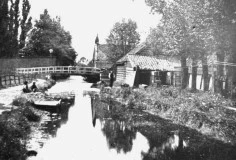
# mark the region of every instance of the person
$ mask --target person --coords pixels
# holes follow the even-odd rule
[[[25,85],[23,89],[24,94],[25,93],[29,93],[30,91],[28,87],[28,82],[26,81],[25,80],[24,85]]]
[[[114,79],[114,75],[113,71],[111,71],[110,76],[110,87],[114,86],[113,85]]]
[[[34,93],[35,92],[37,91],[37,87],[35,82],[34,81],[31,87],[31,89]]]

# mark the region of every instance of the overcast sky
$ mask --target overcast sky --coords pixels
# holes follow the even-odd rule
[[[93,52],[94,44],[97,33],[99,37],[100,45],[106,42],[105,40],[108,36],[112,28],[115,23],[122,20],[122,18],[129,19],[129,18],[137,22],[138,27],[138,31],[141,35],[141,41],[144,41],[149,31],[149,28],[157,25],[160,19],[158,15],[154,15],[150,14],[150,8],[145,4],[144,0],[83,0],[30,0],[31,6],[31,14],[34,19],[39,19],[39,15],[42,14],[44,9],[48,9],[49,13],[52,17],[59,16],[61,17],[61,22],[65,29],[71,33],[72,37],[72,45],[75,49],[78,54],[78,57],[85,57],[91,60]]]

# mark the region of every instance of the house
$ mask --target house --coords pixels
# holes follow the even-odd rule
[[[119,82],[128,84],[131,86],[139,86],[139,84],[142,84],[151,85],[155,83],[157,84],[161,84],[166,85],[175,84],[174,74],[175,68],[180,66],[180,63],[169,60],[164,58],[160,59],[153,56],[145,56],[140,53],[147,52],[145,53],[149,52],[145,44],[141,44],[132,50],[123,57],[116,62],[117,69],[116,72],[116,81]]]
[[[102,69],[108,69],[112,67],[113,63],[109,62],[108,59],[107,55],[110,53],[109,49],[108,44],[99,44],[97,49],[96,47],[96,50],[93,51],[97,53],[95,54],[97,54],[95,60],[96,58],[95,64],[96,62],[96,67]]]

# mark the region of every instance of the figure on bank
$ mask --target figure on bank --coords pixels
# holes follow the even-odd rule
[[[36,82],[33,82],[32,86],[31,87],[31,91],[36,92],[38,88],[37,89]]]
[[[112,70],[109,76],[110,78],[110,87],[114,86],[113,85],[114,79],[114,74]]]
[[[25,93],[29,93],[30,91],[29,87],[28,86],[28,81],[25,81],[24,83],[23,92]]]

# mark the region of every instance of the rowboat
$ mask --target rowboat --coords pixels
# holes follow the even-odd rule
[[[48,111],[56,112],[54,111],[59,112],[61,108],[61,99],[59,100],[38,100],[33,102],[33,104],[36,108]]]

